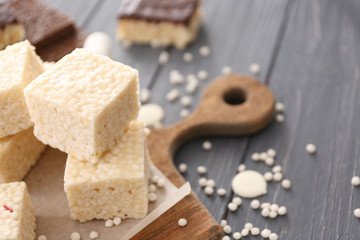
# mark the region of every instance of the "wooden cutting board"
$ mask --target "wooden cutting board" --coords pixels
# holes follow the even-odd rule
[[[219,78],[215,80],[207,87],[201,100],[197,108],[192,115],[188,117],[181,122],[171,126],[159,129],[152,129],[147,141],[150,156],[155,165],[178,187],[182,186],[185,182],[181,175],[177,171],[173,163],[173,156],[177,149],[184,143],[197,137],[206,136],[213,136],[248,135],[256,132],[264,128],[273,119],[275,100],[273,94],[266,86],[260,83],[255,79],[249,76],[239,75],[227,75]],[[211,215],[198,199],[194,193],[184,199],[134,237],[133,239],[194,239],[198,240],[221,239],[223,235],[222,229]],[[189,224],[185,227],[180,229],[177,225],[167,223],[182,218],[186,218]]]

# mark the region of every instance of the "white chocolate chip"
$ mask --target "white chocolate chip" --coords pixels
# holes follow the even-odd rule
[[[280,123],[284,122],[285,120],[285,116],[282,114],[277,114],[276,117],[276,121]]]
[[[231,226],[227,225],[226,224],[223,228],[223,230],[226,234],[230,234],[232,231],[232,230]]]
[[[183,109],[181,110],[179,116],[180,114],[180,117],[184,118],[188,116],[189,116],[190,113],[188,109]]]
[[[281,206],[281,208],[280,206],[277,212],[280,216],[286,215],[287,213],[287,208],[285,206]]]
[[[353,178],[352,176],[351,183],[354,187],[356,187],[360,185],[360,177],[358,176],[354,176]]]
[[[223,236],[222,240],[231,240],[230,237],[225,235],[226,236]]]
[[[183,227],[187,225],[187,220],[184,218],[180,218],[178,221],[178,225],[181,227]]]
[[[252,63],[249,68],[251,73],[255,75],[259,73],[260,71],[260,66],[256,63]]]
[[[238,207],[239,206],[235,203],[233,202],[229,202],[231,203],[228,203],[228,209],[233,212],[234,211],[236,211]]]
[[[269,237],[271,233],[271,231],[269,229],[265,228],[265,229],[261,231],[261,237],[265,238],[269,238]]]
[[[291,187],[291,181],[287,179],[283,179],[281,183],[281,186],[285,189],[290,189]]]
[[[276,218],[278,215],[276,211],[270,211],[269,216],[271,219]]]
[[[266,172],[264,175],[265,180],[268,181],[268,182],[273,180],[273,173],[269,172]]]
[[[206,57],[210,55],[211,51],[209,46],[202,46],[201,48],[200,46],[199,53],[202,57]]]
[[[160,177],[157,175],[153,175],[151,179],[151,180],[153,183],[157,183],[159,181]]]
[[[260,234],[260,229],[257,227],[253,227],[251,230],[251,235],[256,236]]]
[[[44,235],[40,235],[39,237],[38,235],[38,240],[47,240],[47,237]],[[74,239],[73,239],[71,236],[71,240],[75,240],[77,239]],[[77,240],[81,240],[79,239],[81,238],[78,239]]]
[[[247,230],[251,230],[253,228],[253,224],[249,222],[247,223],[245,223],[244,228],[249,229]]]
[[[197,169],[198,174],[203,175],[207,173],[207,168],[204,166],[198,166]]]
[[[113,220],[109,219],[105,221],[105,227],[109,228],[113,226]]]
[[[284,104],[280,102],[276,102],[275,106],[275,110],[278,112],[282,112],[286,109],[285,108]]]
[[[201,187],[205,187],[207,183],[207,179],[205,178],[200,178],[198,182],[200,186]]]
[[[360,208],[356,208],[354,211],[354,215],[356,218],[360,218]]]
[[[277,204],[273,204],[270,206],[270,210],[272,211],[276,211],[277,212],[279,208],[279,205]]]
[[[181,173],[186,173],[187,171],[187,164],[186,163],[182,163],[178,165],[180,166],[178,168]]]
[[[275,150],[271,148],[267,150],[268,157],[269,156],[274,158],[275,156],[276,158],[276,154],[277,154]]]
[[[259,161],[260,159],[260,154],[255,152],[255,154],[254,152],[251,156],[251,160],[255,161]]]
[[[207,79],[208,77],[208,72],[204,70],[200,70],[197,74],[198,79],[202,81]]]
[[[219,188],[217,191],[217,194],[220,196],[225,196],[227,192],[227,190],[223,188]]]
[[[116,216],[113,220],[114,225],[116,225],[117,226],[121,224],[121,218],[117,217]]]
[[[279,165],[277,165],[273,167],[272,171],[273,173],[280,172],[282,171],[282,167]]]
[[[207,151],[211,150],[212,148],[212,143],[209,141],[204,141],[202,145],[203,149]]]
[[[249,232],[249,229],[245,228],[243,229],[242,229],[241,233],[242,237],[244,237],[248,236]]]
[[[236,240],[242,239],[240,238],[242,237],[240,232],[236,232],[233,234],[233,238]]]
[[[246,165],[245,164],[241,164],[239,165],[237,170],[239,171],[237,172],[242,172],[246,170]]]
[[[170,81],[171,83],[176,85],[181,84],[185,83],[184,82],[184,76],[177,70],[171,70],[169,76]]]
[[[259,209],[260,205],[260,201],[256,199],[254,200],[252,200],[250,204],[251,208],[255,210],[258,209]]]
[[[313,144],[307,144],[306,147],[306,151],[310,154],[315,154],[317,150],[316,146]]]
[[[267,166],[271,166],[274,165],[275,161],[275,159],[271,157],[267,157],[269,158],[266,158],[265,163]]]
[[[228,75],[232,73],[232,68],[229,66],[224,66],[222,69],[223,76],[224,75]]]
[[[165,180],[162,178],[160,178],[157,183],[157,186],[161,188],[165,186]]]
[[[208,179],[206,185],[208,187],[213,187],[214,188],[216,184],[215,180],[211,179]]]
[[[204,191],[206,195],[212,195],[214,193],[214,189],[211,187],[205,187]]]
[[[270,211],[268,208],[264,208],[263,210],[262,208],[261,215],[264,217],[269,217]]]
[[[274,181],[279,182],[283,179],[283,174],[279,172],[278,172],[274,174],[273,179]]]
[[[90,236],[89,234],[90,239],[95,239],[99,237],[99,234],[95,231],[90,232]]]
[[[220,223],[220,226],[223,227],[227,225],[227,220],[223,219],[222,219]]]
[[[157,199],[157,195],[154,193],[149,193],[148,196],[149,201],[152,202],[156,201]]]
[[[194,55],[188,52],[187,52],[185,53],[184,53],[183,57],[183,61],[188,63],[192,62],[194,57],[192,56]]]
[[[140,95],[140,100],[142,104],[146,103],[150,100],[151,96],[151,90],[147,89],[148,88],[143,88],[142,90],[141,88]]]
[[[269,240],[278,240],[278,235],[275,233],[271,233],[269,236]]]
[[[263,209],[266,208],[270,209],[271,205],[270,203],[266,202],[265,202],[261,204],[261,208]]]
[[[239,197],[234,197],[232,200],[232,202],[236,204],[238,206],[240,206],[242,203],[242,199]]]
[[[178,90],[177,89],[173,89],[166,94],[166,99],[171,102],[173,102],[178,99],[180,95]]]
[[[156,186],[154,184],[150,184],[148,187],[148,192],[151,193],[156,191]]]
[[[181,103],[184,107],[188,107],[191,106],[192,102],[192,98],[189,96],[183,96],[180,101]]]
[[[158,60],[159,64],[164,65],[167,63],[168,63],[168,62],[170,58],[170,54],[168,52],[164,51],[162,51],[159,56]]]
[[[78,232],[75,232],[71,233],[71,237],[70,235],[71,240],[80,240],[81,238],[80,234]],[[40,239],[40,238],[39,236],[38,240],[46,240],[46,236],[45,239]]]

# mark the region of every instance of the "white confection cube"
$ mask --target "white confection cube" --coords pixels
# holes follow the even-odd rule
[[[44,71],[41,59],[36,54],[32,45],[26,40],[6,47],[6,49],[0,52],[0,109],[1,107],[0,116],[0,138],[17,133],[30,127],[34,125],[30,120],[30,116],[28,112],[23,91],[26,86],[34,79]]]
[[[121,63],[113,61],[107,57],[94,54],[84,49],[77,49],[60,60],[56,64],[33,81],[25,90],[26,101],[32,120],[35,124],[34,135],[44,143],[61,150],[81,160],[95,162],[118,141],[131,120],[136,119],[139,108],[138,90],[138,71]]]
[[[10,183],[0,184],[0,240],[35,240],[35,232],[36,224],[35,220],[34,209],[29,196],[25,182],[14,182]]]
[[[115,217],[128,218],[141,218],[146,216],[148,208],[147,190],[149,171],[149,164],[145,154],[146,150],[144,128],[144,124],[133,120],[129,125],[128,129],[121,139],[109,152],[105,153],[98,163],[93,163],[79,160],[69,154],[65,170],[65,188],[72,218],[81,222],[87,221],[93,219],[111,219]]]
[[[35,137],[33,133],[33,127],[10,136],[0,139],[0,183],[3,183],[15,181],[21,181],[25,176],[30,169],[37,161],[41,153],[45,148],[46,146]]]

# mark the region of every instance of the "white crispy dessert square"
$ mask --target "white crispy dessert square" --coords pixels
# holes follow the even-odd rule
[[[147,188],[148,182],[149,168],[148,161],[145,156],[145,143],[144,124],[140,122],[134,121],[129,124],[129,128],[120,141],[96,163],[81,161],[70,155],[68,157],[65,170],[65,189],[71,213],[71,217],[76,220],[82,222],[94,219],[111,219],[115,217],[128,218],[141,218],[146,216],[148,209]]]
[[[34,125],[30,120],[30,116],[28,112],[23,91],[26,86],[34,79],[44,71],[41,59],[36,54],[33,47],[27,40],[7,47],[6,49],[0,52],[0,109],[1,107],[0,116],[0,138],[17,133],[30,127]]]
[[[35,137],[33,133],[33,127],[16,134],[0,139],[0,183],[3,183],[15,181],[21,181],[25,176],[31,168],[37,161],[40,155],[46,146]]]
[[[26,101],[32,120],[35,124],[34,135],[44,143],[61,150],[81,160],[95,162],[118,141],[131,120],[136,119],[139,109],[138,90],[138,71],[121,63],[113,61],[107,57],[94,54],[84,49],[77,49],[60,60],[56,64],[33,81],[25,90]]]
[[[25,182],[14,182],[10,183],[0,184],[0,240],[35,240],[35,232],[36,224],[35,220],[34,209],[29,196]]]

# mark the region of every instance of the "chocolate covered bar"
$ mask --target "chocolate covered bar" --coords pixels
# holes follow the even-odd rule
[[[161,46],[165,46],[172,45],[180,49],[184,48],[195,39],[199,28],[202,16],[202,13],[199,0],[124,0],[120,8],[118,15],[117,38],[121,41],[127,41],[140,44],[155,44]]]
[[[12,8],[11,7],[9,2],[5,0],[0,0],[0,50],[4,49],[7,45],[10,45],[23,40],[25,35],[25,31],[23,26],[18,20]]]

